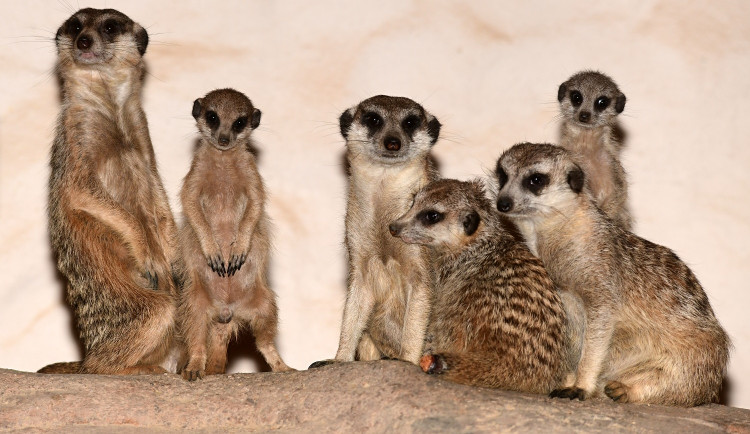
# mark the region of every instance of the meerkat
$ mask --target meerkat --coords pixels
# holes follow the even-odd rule
[[[192,114],[196,121],[200,136],[190,170],[184,180],[181,197],[185,222],[180,230],[180,243],[188,278],[181,299],[178,313],[180,328],[187,347],[188,361],[182,372],[183,378],[192,381],[207,375],[225,373],[228,341],[244,326],[250,326],[258,349],[274,372],[291,370],[281,358],[274,342],[277,332],[277,307],[275,297],[267,282],[267,265],[270,247],[269,220],[265,210],[265,190],[252,151],[251,132],[260,125],[261,113],[244,94],[232,89],[220,89],[194,101]]]
[[[389,226],[391,234],[407,243],[427,246],[435,253],[436,285],[428,336],[427,352],[420,360],[421,369],[430,374],[440,374],[448,380],[469,385],[537,393],[549,393],[559,385],[565,364],[564,332],[565,318],[562,303],[542,264],[529,250],[502,227],[501,218],[486,196],[483,185],[480,181],[465,182],[449,179],[442,179],[429,184],[416,195],[411,209]]]
[[[553,145],[522,143],[501,154],[496,167],[499,186],[497,208],[515,221],[534,253],[540,258],[555,284],[579,295],[585,310],[582,350],[575,377],[550,396],[587,399],[602,392],[615,401],[691,406],[714,402],[718,399],[728,359],[730,341],[715,316],[705,292],[692,272],[671,250],[638,237],[614,222],[596,206],[595,200],[584,187],[586,174],[567,150]]]
[[[176,227],[158,171],[140,96],[144,71],[143,57],[148,43],[148,32],[121,12],[86,8],[77,11],[56,32],[57,70],[62,86],[62,108],[52,149],[48,209],[50,237],[58,268],[67,280],[67,301],[72,307],[85,351],[82,362],[59,363],[43,368],[39,372],[115,374],[162,373],[172,347],[176,286],[172,271],[176,258]]]
[[[415,192],[439,176],[429,153],[438,138],[441,124],[419,104],[408,98],[379,95],[369,98],[343,112],[339,119],[341,132],[346,141],[349,178],[345,241],[348,255],[348,287],[338,349],[334,361],[375,360],[383,357],[395,358],[417,364],[421,356],[429,314],[433,276],[426,247],[404,243],[389,234],[388,225],[408,210]],[[314,362],[310,367],[317,367],[333,361]]]
[[[562,120],[560,138],[560,145],[575,155],[579,160],[579,164],[587,176],[587,184],[598,206],[615,222],[622,225],[625,230],[632,230],[632,218],[627,203],[627,184],[626,173],[620,161],[622,146],[617,117],[625,109],[626,97],[611,78],[601,73],[593,71],[583,71],[574,75],[558,87],[558,98]]]

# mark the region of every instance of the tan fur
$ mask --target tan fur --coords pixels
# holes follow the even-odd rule
[[[158,364],[164,364],[172,347],[174,303],[177,290],[172,273],[172,264],[176,259],[176,232],[173,217],[159,176],[140,97],[144,65],[142,59],[148,39],[146,31],[120,12],[112,10],[81,9],[66,21],[57,32],[58,70],[62,85],[63,105],[52,150],[49,204],[49,226],[52,245],[61,273],[68,279],[67,298],[73,309],[85,350],[84,360],[67,365],[55,364],[39,372],[72,372],[114,374],[129,374],[165,372]]]
[[[414,194],[437,175],[430,159],[430,148],[438,138],[440,125],[436,118],[410,99],[380,95],[370,98],[347,110],[340,117],[341,132],[347,143],[347,159],[350,170],[346,219],[346,242],[349,264],[348,287],[338,350],[335,359],[339,361],[372,360],[384,357],[397,358],[417,364],[421,355],[429,314],[433,278],[425,248],[404,243],[388,234],[388,224],[408,210]],[[315,362],[314,367],[328,362]]]
[[[627,205],[627,184],[626,173],[620,161],[620,155],[622,148],[617,122],[617,115],[624,109],[626,98],[613,81],[606,75],[592,71],[583,71],[576,74],[560,85],[558,95],[562,119],[560,139],[560,145],[573,153],[579,164],[587,175],[586,182],[598,206],[613,220],[627,230],[632,230],[632,218]],[[607,101],[606,109],[601,110],[596,108],[596,101],[601,98]],[[580,105],[574,104],[572,93],[577,92],[581,96]]]
[[[541,262],[522,244],[503,228],[500,217],[486,197],[482,183],[443,179],[429,184],[417,194],[410,210],[390,226],[391,233],[408,243],[430,246],[435,254],[437,280],[426,354],[421,359],[422,369],[431,374],[440,374],[448,380],[470,385],[539,393],[548,393],[558,386],[567,363],[564,344],[565,320],[563,305]]]
[[[497,168],[505,173],[507,180],[499,190],[498,207],[506,210],[536,251],[556,284],[580,297],[585,309],[584,340],[577,374],[563,389],[553,392],[553,396],[585,399],[603,392],[615,401],[691,406],[716,401],[720,392],[730,346],[729,339],[715,317],[703,288],[687,266],[670,250],[636,236],[611,221],[597,206],[583,185],[583,173],[570,154],[561,147],[526,143],[514,146],[500,157]],[[548,176],[548,181],[534,192],[529,188],[531,179],[541,175]],[[513,201],[509,210],[507,201]]]
[[[182,373],[185,379],[191,380],[225,372],[228,343],[241,327],[249,325],[259,350],[274,371],[291,370],[280,357],[274,342],[277,331],[277,308],[274,293],[269,289],[267,281],[267,264],[270,246],[268,217],[265,212],[265,190],[251,149],[250,134],[260,121],[260,113],[246,96],[232,89],[215,90],[195,101],[193,113],[201,135],[190,170],[184,181],[181,197],[185,222],[180,231],[180,241],[188,277],[185,289],[180,301],[179,324],[187,345],[189,359]],[[216,114],[216,124],[212,126],[207,119]]]

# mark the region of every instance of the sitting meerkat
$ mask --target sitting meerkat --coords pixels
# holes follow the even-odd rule
[[[220,89],[208,93],[205,97],[195,100],[192,111],[201,135],[190,170],[185,179],[181,194],[185,222],[180,231],[181,247],[188,277],[178,310],[180,329],[186,342],[189,360],[181,372],[184,378],[191,381],[207,375],[225,373],[228,341],[244,326],[249,325],[258,348],[274,372],[290,370],[279,355],[274,341],[277,331],[277,307],[274,294],[267,284],[267,263],[270,247],[269,221],[265,211],[265,192],[251,147],[251,132],[260,125],[261,113],[244,94],[232,89]]]
[[[716,401],[720,392],[729,354],[730,341],[715,316],[703,288],[688,267],[670,250],[634,235],[616,224],[599,209],[586,187],[586,175],[571,154],[563,148],[551,145],[523,143],[514,146],[502,154],[497,163],[496,172],[500,184],[496,207],[516,223],[532,251],[540,258],[556,285],[579,296],[585,309],[582,350],[575,377],[550,396],[586,399],[603,392],[614,401],[693,406]]]
[[[421,360],[421,368],[429,374],[441,374],[446,379],[463,384],[537,393],[549,393],[559,385],[566,362],[566,349],[564,345],[565,317],[562,303],[552,282],[539,259],[502,227],[500,215],[494,210],[481,181],[465,182],[449,179],[442,179],[429,184],[416,195],[411,209],[389,226],[391,234],[410,244],[427,246],[434,251],[437,281],[428,334],[428,350]]]
[[[622,145],[616,118],[625,108],[626,98],[612,79],[604,74],[593,71],[583,71],[574,75],[558,87],[558,98],[562,119],[560,139],[560,146],[570,151],[578,160],[579,165],[587,175],[589,188],[598,206],[615,222],[622,225],[625,230],[632,230],[632,218],[627,203],[628,189],[626,173],[620,161]]]

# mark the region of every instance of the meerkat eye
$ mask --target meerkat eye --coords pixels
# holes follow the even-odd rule
[[[526,188],[533,193],[537,194],[545,187],[549,184],[549,176],[544,174],[539,173],[535,173],[530,175],[526,178],[524,183]]]
[[[426,210],[418,213],[417,218],[420,221],[426,226],[430,226],[435,224],[443,220],[444,216],[443,214],[437,211],[433,210]]]
[[[102,31],[106,34],[111,35],[116,35],[121,32],[120,31],[120,23],[113,19],[110,19],[105,21],[102,27]]]
[[[577,107],[581,105],[583,101],[583,97],[581,93],[579,91],[575,90],[570,92],[570,99],[573,106]]]
[[[239,133],[243,131],[243,130],[246,126],[248,121],[248,116],[244,116],[239,118],[233,123],[232,128],[235,133]]]
[[[610,103],[610,99],[605,96],[601,96],[595,100],[594,106],[595,110],[599,111],[603,111],[604,110],[608,107]]]
[[[364,124],[370,128],[375,129],[379,128],[383,124],[383,119],[377,113],[369,112],[364,115],[363,120]]]
[[[420,118],[415,115],[411,115],[404,119],[402,123],[402,127],[404,131],[410,134],[416,130],[420,126],[421,122]]]
[[[68,31],[74,36],[81,32],[83,26],[81,22],[78,18],[74,18],[69,22],[68,27]]]
[[[212,111],[207,111],[205,115],[206,122],[211,129],[215,129],[219,126],[220,122],[219,118],[216,112]]]

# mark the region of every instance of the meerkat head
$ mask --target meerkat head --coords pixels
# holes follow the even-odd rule
[[[252,131],[259,126],[261,118],[261,111],[253,106],[252,102],[242,93],[232,89],[220,89],[209,92],[205,97],[194,100],[192,115],[196,121],[199,131],[208,143],[220,150],[227,150],[233,148],[240,143],[246,144]]]
[[[428,184],[415,195],[413,205],[405,214],[389,225],[389,230],[392,235],[401,238],[405,243],[425,245],[441,250],[456,251],[469,244],[480,235],[492,217],[491,203],[486,197],[483,184],[479,181],[464,182],[451,179],[442,179]]]
[[[573,122],[575,125],[586,128],[594,128],[611,124],[616,116],[624,110],[626,98],[611,78],[601,73],[593,71],[584,71],[576,74],[560,85],[558,91],[558,99],[563,117],[569,122]]]
[[[98,9],[86,8],[78,11],[65,21],[57,31],[55,39],[59,58],[62,64],[66,65],[87,66],[100,66],[114,63],[137,64],[145,53],[148,43],[148,35],[145,29],[122,13],[113,9]]]
[[[560,213],[565,214],[568,209],[576,204],[584,188],[584,174],[580,167],[574,162],[569,152],[560,147],[548,144],[521,143],[513,146],[501,155],[496,165],[495,174],[498,182],[497,209],[512,218],[537,218]]]
[[[340,117],[340,130],[352,155],[363,156],[375,162],[388,165],[406,162],[419,155],[425,155],[438,139],[441,125],[437,118],[425,111],[421,105],[407,98],[380,95],[372,97],[345,111]]]

